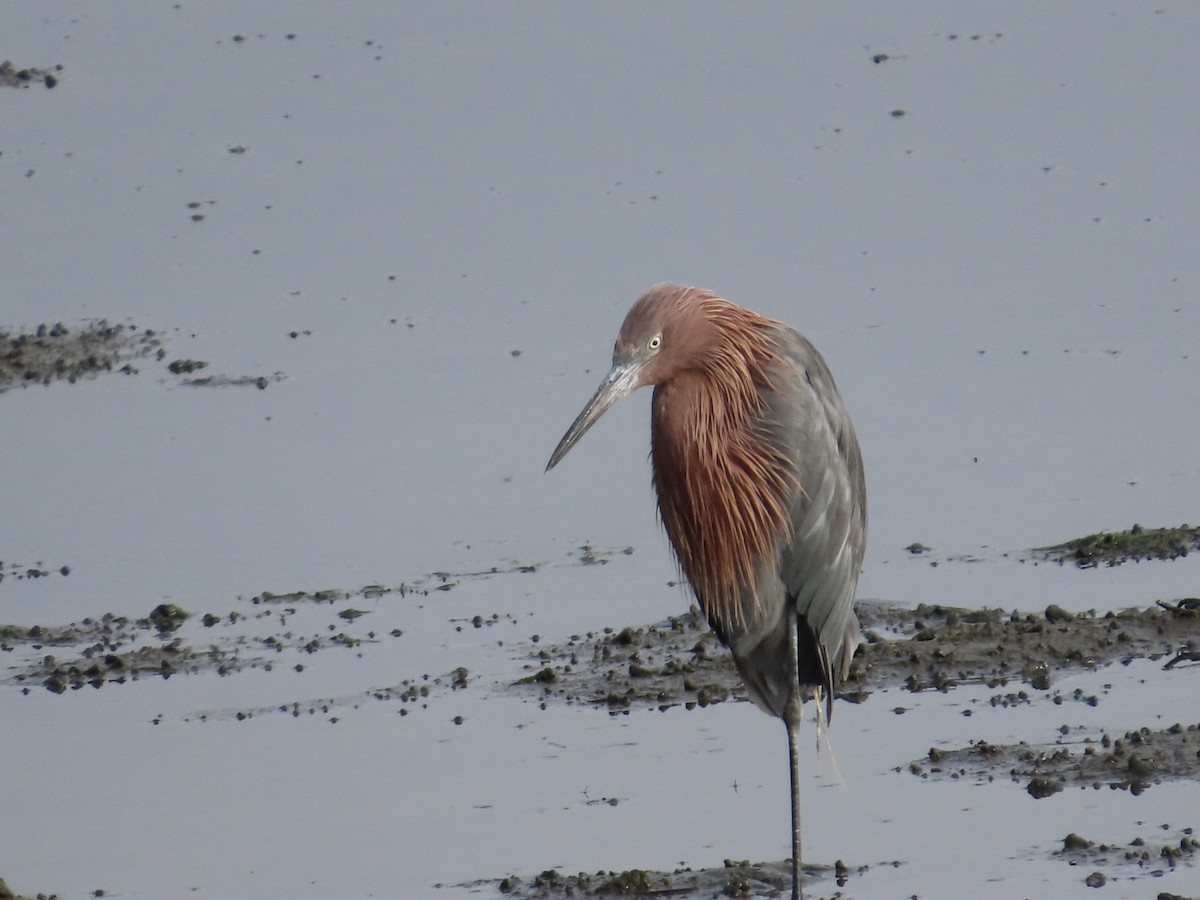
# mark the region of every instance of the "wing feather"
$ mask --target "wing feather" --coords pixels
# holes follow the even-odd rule
[[[772,373],[772,388],[763,392],[765,406],[757,422],[758,428],[793,465],[796,486],[787,499],[791,533],[779,549],[778,580],[801,624],[800,681],[805,688],[820,687],[828,704],[847,671],[861,636],[853,602],[864,553],[867,516],[864,470],[858,440],[827,364],[812,344],[792,328],[779,325],[772,334],[781,363]],[[764,704],[778,713],[787,697],[780,684]],[[781,681],[779,672],[764,680],[771,686]],[[776,627],[787,628],[785,619]]]

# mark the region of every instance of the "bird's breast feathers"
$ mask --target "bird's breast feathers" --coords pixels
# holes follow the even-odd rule
[[[752,610],[745,609],[745,599],[757,597],[758,580],[777,568],[780,548],[790,539],[789,504],[798,487],[790,460],[764,439],[756,423],[757,409],[731,404],[723,392],[680,378],[674,383],[656,388],[652,432],[652,460],[660,515],[682,570],[709,619],[739,625]]]

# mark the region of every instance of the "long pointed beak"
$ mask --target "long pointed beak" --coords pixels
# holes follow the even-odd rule
[[[638,385],[639,367],[633,363],[615,364],[591,398],[564,435],[553,452],[546,467],[547,472],[557,464],[604,413],[611,406],[617,401],[629,395]]]

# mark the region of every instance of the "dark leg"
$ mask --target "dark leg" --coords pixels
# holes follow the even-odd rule
[[[794,613],[790,616],[789,633],[789,663],[791,670],[791,693],[785,709],[784,721],[787,729],[790,767],[792,839],[793,900],[802,900],[801,877],[801,838],[799,748],[799,730],[802,713],[802,701],[799,682],[797,623]]]

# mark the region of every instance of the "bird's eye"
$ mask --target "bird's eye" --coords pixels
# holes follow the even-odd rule
[[[660,348],[662,341],[662,336],[661,333],[652,337],[647,344],[648,349],[652,351],[656,351]]]

